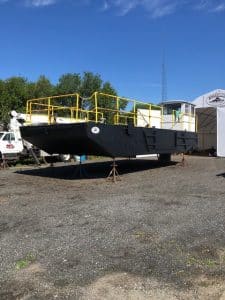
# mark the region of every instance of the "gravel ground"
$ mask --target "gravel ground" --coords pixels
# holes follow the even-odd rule
[[[122,160],[117,163],[122,180],[114,184],[104,179],[110,170],[110,162],[87,163],[84,168],[89,178],[81,179],[77,178],[77,168],[72,165],[56,165],[52,167],[0,170],[0,299],[125,299],[129,300],[144,299],[225,299],[225,159],[206,157],[187,157],[187,166],[181,167],[181,157],[175,156],[172,163],[166,166],[160,166],[156,160]]]

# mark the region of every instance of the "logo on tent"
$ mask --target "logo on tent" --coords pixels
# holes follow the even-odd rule
[[[207,100],[207,102],[209,106],[220,107],[225,106],[225,94],[223,93],[215,93],[217,94],[210,95]]]

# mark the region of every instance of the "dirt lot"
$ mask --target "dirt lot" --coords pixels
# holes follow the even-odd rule
[[[200,299],[204,300],[225,299],[225,159],[205,157],[187,157],[187,166],[183,167],[177,163],[161,167],[156,161],[144,160],[119,161],[119,170],[122,175],[122,181],[115,184],[106,181],[105,177],[110,169],[110,162],[90,163],[85,167],[90,179],[76,179],[76,167],[69,165],[41,168],[0,170],[0,299],[113,299],[125,299],[129,300],[144,299]],[[174,157],[175,163],[182,157]]]

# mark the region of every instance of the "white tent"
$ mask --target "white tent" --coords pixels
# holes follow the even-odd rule
[[[221,157],[225,157],[225,90],[219,89],[213,91],[196,98],[193,102],[196,106],[197,123],[197,127],[199,139],[199,149],[204,150],[212,148],[212,147],[216,149],[217,155]]]

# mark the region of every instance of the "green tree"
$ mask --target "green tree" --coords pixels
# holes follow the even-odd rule
[[[101,92],[106,94],[113,95],[117,96],[117,92],[113,86],[112,86],[110,82],[109,83],[108,81],[104,83],[101,89]]]
[[[35,91],[36,87],[36,83],[34,82],[27,82],[27,100],[33,99],[36,98],[36,93]]]
[[[9,119],[9,114],[11,110],[24,111],[25,109],[26,102],[27,98],[27,81],[25,78],[21,77],[12,77],[4,81],[1,81],[0,88],[0,119],[1,119],[3,123],[8,123]]]
[[[96,75],[91,72],[84,72],[81,82],[81,84],[79,92],[82,98],[83,97],[90,97],[94,92],[99,91],[101,90],[102,84],[103,82],[100,76],[101,75],[96,74]]]
[[[80,92],[81,84],[81,78],[80,74],[72,73],[69,73],[62,75],[59,79],[58,83],[56,87],[57,93],[59,95],[69,94],[78,93]]]
[[[0,118],[1,122],[3,125],[7,125],[9,120],[9,113],[11,109],[10,100],[10,96],[5,89],[2,92],[1,90],[0,105]]]
[[[5,82],[4,81],[0,79],[0,100],[1,102],[2,95],[5,89]]]
[[[55,93],[55,88],[51,83],[49,79],[43,75],[41,75],[38,79],[36,83],[35,82],[34,93],[35,98],[45,97],[54,95]]]
[[[80,74],[74,73],[68,73],[64,74],[59,78],[58,83],[56,86],[56,89],[57,95],[63,95],[70,94],[79,93],[81,85],[81,78]],[[63,98],[59,98],[54,102],[58,105],[69,106],[75,106],[76,104],[76,97],[61,97]]]

